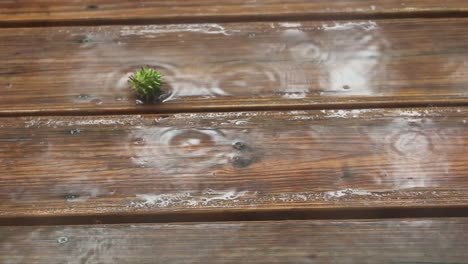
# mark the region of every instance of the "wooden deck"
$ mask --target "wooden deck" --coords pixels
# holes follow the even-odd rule
[[[423,263],[468,263],[468,55],[468,2],[463,0],[373,0],[310,1],[292,0],[241,0],[63,1],[0,1],[0,212],[0,263]],[[141,104],[126,83],[131,72],[146,64],[162,72],[171,95],[161,104]]]

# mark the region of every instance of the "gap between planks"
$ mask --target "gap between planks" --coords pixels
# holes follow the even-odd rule
[[[346,20],[368,20],[391,19],[412,19],[417,18],[426,19],[449,18],[464,18],[468,17],[468,10],[433,10],[429,11],[419,10],[421,11],[402,12],[400,11],[396,12],[388,11],[363,13],[343,12],[337,12],[310,14],[283,14],[267,15],[263,14],[251,15],[229,15],[219,16],[215,15],[176,17],[135,18],[122,19],[104,18],[93,18],[88,20],[74,19],[65,19],[58,21],[41,20],[33,21],[23,20],[25,21],[0,21],[0,28],[28,28],[35,27],[92,26],[125,25],[144,25],[151,24],[155,25],[168,24],[188,24],[211,23],[228,23],[271,22],[288,21],[292,22],[301,21],[323,21]]]
[[[36,111],[32,110],[20,111],[16,110],[11,112],[0,110],[0,118],[5,117],[47,116],[84,116],[127,115],[150,114],[177,114],[190,113],[227,112],[283,111],[302,110],[337,110],[344,109],[348,110],[357,109],[380,109],[403,108],[414,108],[418,107],[429,108],[460,107],[468,106],[468,101],[464,98],[452,98],[451,101],[445,99],[441,100],[416,101],[400,102],[382,100],[382,102],[365,102],[361,101],[354,103],[347,102],[343,103],[336,102],[332,103],[302,104],[290,104],[276,105],[272,104],[238,105],[234,103],[231,105],[221,106],[217,105],[201,107],[197,105],[192,107],[189,105],[177,105],[175,106],[162,104],[150,104],[138,109],[133,107],[125,108],[107,109],[75,110],[71,109],[63,110],[40,110]]]
[[[153,213],[139,214],[119,214],[97,215],[84,215],[19,217],[12,217],[0,218],[0,226],[37,226],[60,225],[85,225],[147,223],[185,223],[208,222],[226,222],[239,221],[252,222],[302,220],[341,220],[364,219],[391,219],[414,218],[457,218],[468,217],[468,206],[449,206],[445,207],[381,208],[340,208],[332,209],[328,208],[320,209],[299,209],[291,208],[267,210],[258,209],[250,210],[221,209],[209,210],[202,210],[195,212],[186,211],[158,214]]]

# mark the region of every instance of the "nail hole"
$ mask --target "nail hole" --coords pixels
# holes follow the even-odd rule
[[[69,201],[74,200],[80,197],[78,196],[80,195],[71,194],[69,194],[65,196],[65,200]]]
[[[245,143],[241,142],[237,141],[239,142],[232,143],[234,144],[232,145],[234,149],[239,150],[243,150],[247,147]]]

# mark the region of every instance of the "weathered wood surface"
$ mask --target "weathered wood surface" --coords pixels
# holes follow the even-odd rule
[[[141,263],[406,263],[466,263],[468,256],[468,218],[423,218],[419,219],[332,221],[233,222],[222,223],[118,225],[86,226],[12,227],[0,227],[0,263],[23,263],[39,264],[60,263],[130,263],[134,264]]]
[[[404,20],[260,23],[206,24],[37,28],[0,30],[0,115],[104,113],[134,113],[253,109],[261,110],[276,109],[309,108],[380,106],[467,104],[468,100],[467,88],[468,84],[468,19],[410,19]],[[138,105],[127,82],[129,74],[143,65],[150,65],[162,71],[172,95],[167,102],[157,105]]]
[[[468,200],[468,114],[468,108],[422,108],[417,109],[333,110],[311,111],[220,113],[133,116],[39,117],[1,118],[0,130],[0,218],[45,216],[49,217],[121,214],[162,214],[182,212],[217,212],[288,209],[399,208],[468,206]]]
[[[197,0],[193,1],[173,0],[130,1],[126,0],[99,0],[69,1],[43,0],[37,1],[23,0],[0,1],[0,26],[45,24],[82,23],[120,23],[143,22],[202,21],[233,21],[288,18],[334,18],[338,17],[391,15],[396,16],[409,15],[458,14],[468,12],[468,3],[463,0],[446,0],[442,1],[430,0],[344,0],[338,1],[316,0],[312,1],[298,0],[258,0],[254,1],[244,0],[219,1],[211,0]]]

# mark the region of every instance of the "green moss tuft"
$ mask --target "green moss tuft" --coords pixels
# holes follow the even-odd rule
[[[129,83],[133,86],[132,87],[136,92],[137,97],[142,100],[149,102],[159,99],[159,97],[166,92],[161,88],[163,82],[161,74],[155,70],[151,68],[147,67],[143,67],[135,72],[129,79]]]

